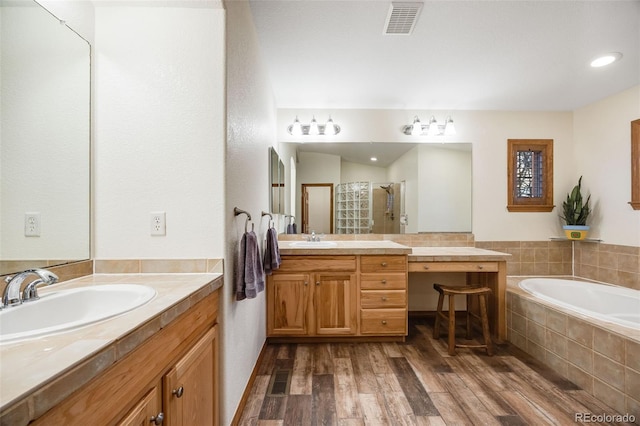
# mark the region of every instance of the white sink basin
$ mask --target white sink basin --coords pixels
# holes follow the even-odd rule
[[[118,315],[134,309],[148,302],[156,295],[156,291],[148,286],[132,284],[112,284],[77,288],[57,291],[42,295],[39,300],[24,303],[18,306],[8,307],[0,311],[0,344],[15,342],[67,331]]]
[[[298,242],[294,242],[290,244],[291,247],[306,248],[327,248],[336,247],[338,243],[331,241],[300,241]]]

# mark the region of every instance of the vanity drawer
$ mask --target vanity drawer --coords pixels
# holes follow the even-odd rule
[[[345,271],[356,271],[356,256],[343,255],[345,256],[282,256],[282,261],[280,267],[273,273],[282,272],[311,272],[315,271],[320,272]]]
[[[407,325],[407,313],[406,309],[363,309],[361,312],[361,334],[400,335],[406,335]]]
[[[411,262],[409,265],[409,272],[498,272],[498,262]]]
[[[368,272],[403,272],[407,270],[407,256],[401,255],[382,255],[378,256],[370,255],[365,256],[361,256],[361,272],[367,273]]]
[[[405,308],[407,300],[406,295],[406,291],[402,290],[370,290],[368,291],[361,291],[360,304],[361,308],[365,309],[372,308]]]
[[[407,278],[405,273],[388,273],[386,274],[382,273],[374,274],[360,273],[360,285],[361,289],[372,289],[376,290],[393,289],[401,289],[403,290],[407,288]]]

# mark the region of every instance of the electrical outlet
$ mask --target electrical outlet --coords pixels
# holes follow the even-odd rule
[[[166,235],[166,212],[150,212],[150,234],[153,236],[162,236]]]
[[[41,217],[39,212],[26,212],[25,215],[25,224],[24,235],[27,237],[40,237],[41,227]]]

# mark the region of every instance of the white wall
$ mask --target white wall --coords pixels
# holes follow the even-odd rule
[[[223,327],[221,376],[222,392],[220,425],[227,425],[231,422],[266,338],[265,317],[265,292],[259,293],[256,298],[236,302],[232,289],[233,265],[232,260],[238,249],[238,243],[244,230],[245,216],[233,217],[233,206],[249,211],[254,221],[256,232],[262,239],[268,226],[268,218],[261,220],[261,210],[269,210],[269,147],[275,145],[275,107],[271,88],[266,71],[261,60],[250,10],[247,1],[232,0],[225,3],[227,11],[227,136],[225,197],[226,201],[224,226],[226,235],[225,260],[225,287],[222,299],[223,315],[221,320]],[[289,160],[283,157],[284,166],[289,170]]]
[[[455,149],[448,149],[446,144],[432,145],[423,145],[418,146],[419,202],[418,232],[471,232],[472,201],[469,195],[472,191],[472,153],[468,151]]]
[[[225,111],[224,62],[225,15],[219,2],[200,2],[200,7],[165,7],[149,2],[128,6],[117,3],[100,3],[95,12],[95,148],[94,153],[95,223],[95,259],[149,258],[222,258],[224,251],[224,163]],[[154,211],[166,211],[166,236],[150,236],[150,214]]]
[[[351,162],[343,160],[341,162],[341,183],[362,181],[377,182],[386,182],[388,179],[386,168],[366,165]]]
[[[640,246],[640,211],[633,210],[628,203],[631,197],[630,121],[640,118],[640,85],[574,111],[575,144],[574,155],[575,181],[582,174],[583,194],[592,193],[591,204],[594,210],[588,223],[591,227],[590,236],[602,238],[605,243],[635,246]]]

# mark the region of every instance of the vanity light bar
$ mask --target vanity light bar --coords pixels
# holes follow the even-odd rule
[[[293,123],[287,127],[288,133],[294,136],[306,136],[311,135],[332,136],[341,132],[341,128],[338,124],[334,123],[330,116],[326,123],[327,124],[319,124],[316,120],[314,116],[309,124],[303,124],[299,122],[297,115]]]
[[[450,116],[446,117],[445,124],[439,124],[434,116],[431,116],[428,124],[422,124],[417,116],[415,116],[413,123],[403,127],[403,133],[407,135],[419,136],[424,135],[430,136],[455,135],[456,133],[453,121]]]

